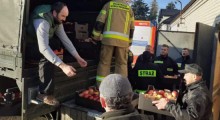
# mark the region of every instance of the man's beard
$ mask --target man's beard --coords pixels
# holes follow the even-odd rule
[[[63,22],[64,21],[59,21],[57,16],[55,17],[54,18],[54,23],[57,24],[62,24]]]

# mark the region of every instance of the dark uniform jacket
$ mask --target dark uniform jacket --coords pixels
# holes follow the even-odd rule
[[[156,64],[149,62],[139,62],[141,63],[136,63],[135,67],[133,68],[131,78],[129,78],[132,86],[134,90],[135,89],[142,90],[147,90],[148,86],[149,85],[153,85],[156,87],[154,88],[159,88],[160,81],[163,79],[163,76],[159,68]]]
[[[101,116],[102,119],[105,120],[149,120],[147,116],[139,114],[133,107],[129,107],[131,108],[125,109],[117,110],[103,113]]]
[[[143,54],[142,54],[138,56],[136,62],[137,63],[139,63],[143,61],[143,57],[142,59]],[[150,54],[152,55],[152,59],[149,61],[152,62],[154,61],[154,54]]]
[[[168,56],[164,57],[165,56],[159,56],[155,58],[154,63],[159,65],[160,70],[162,71],[163,75],[171,75],[169,76],[177,75],[178,73],[178,67],[176,63],[173,59]]]
[[[128,53],[128,64],[127,62],[128,70],[128,75],[129,75],[132,69],[133,57],[134,56],[131,50],[129,50]]]
[[[185,64],[191,64],[192,62],[191,58],[189,57],[191,56],[182,57],[184,56],[181,57],[176,59],[176,63],[178,64],[178,68],[182,70],[183,69],[185,68]]]
[[[174,116],[176,120],[209,120],[209,119],[212,114],[212,106],[211,97],[209,92],[206,86],[204,80],[203,82],[202,80],[197,82],[190,84],[192,85],[188,85],[186,90],[182,99],[182,103],[174,104],[169,102],[166,106],[166,110],[167,110]]]

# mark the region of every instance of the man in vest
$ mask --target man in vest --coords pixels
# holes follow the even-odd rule
[[[27,55],[26,60],[34,59],[39,61],[39,77],[40,81],[39,88],[39,94],[37,97],[38,100],[40,100],[46,104],[53,105],[57,105],[58,101],[52,96],[54,88],[53,82],[53,78],[54,66],[57,66],[62,69],[63,72],[69,77],[71,77],[75,75],[76,70],[71,66],[64,63],[53,51],[53,50],[57,49],[57,47],[54,38],[53,40],[54,34],[56,34],[70,54],[75,57],[77,61],[80,65],[81,67],[85,67],[87,66],[87,62],[82,58],[81,58],[73,45],[70,40],[65,33],[62,22],[63,23],[65,20],[69,13],[66,4],[59,2],[57,2],[52,5],[41,5],[35,8],[32,14],[31,15],[28,27],[28,33],[29,39],[26,50],[27,51]]]
[[[97,76],[96,79],[98,83],[106,76],[111,73],[110,72],[111,60],[114,53],[115,57],[115,73],[116,73],[120,74],[127,78],[127,69],[128,47],[130,46],[133,35],[134,27],[134,15],[132,9],[128,4],[126,0],[113,0],[105,4],[97,18],[95,26],[92,33],[92,38],[95,40],[100,40],[100,37],[102,33],[102,45],[101,50],[100,59],[97,72]]]

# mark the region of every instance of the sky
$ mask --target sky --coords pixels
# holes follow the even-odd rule
[[[176,0],[156,0],[158,4],[158,9],[165,9],[168,4],[169,3],[173,1],[173,2]],[[182,8],[183,8],[191,1],[189,0],[180,0],[182,3]],[[144,2],[148,4],[149,8],[153,0],[143,0]],[[178,1],[176,5],[175,3],[176,8],[180,10],[181,8],[181,6],[179,2]]]

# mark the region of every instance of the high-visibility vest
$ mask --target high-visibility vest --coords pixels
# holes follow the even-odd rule
[[[99,37],[103,34],[102,37],[102,43],[106,45],[110,45],[122,47],[128,47],[129,45],[132,41],[130,37],[130,31],[133,30],[134,30],[134,15],[132,10],[130,6],[125,2],[121,0],[113,0],[104,5],[98,16],[96,21],[98,21],[105,24],[104,26],[104,30],[102,31],[98,31],[95,29],[94,29],[92,34],[98,38]]]

